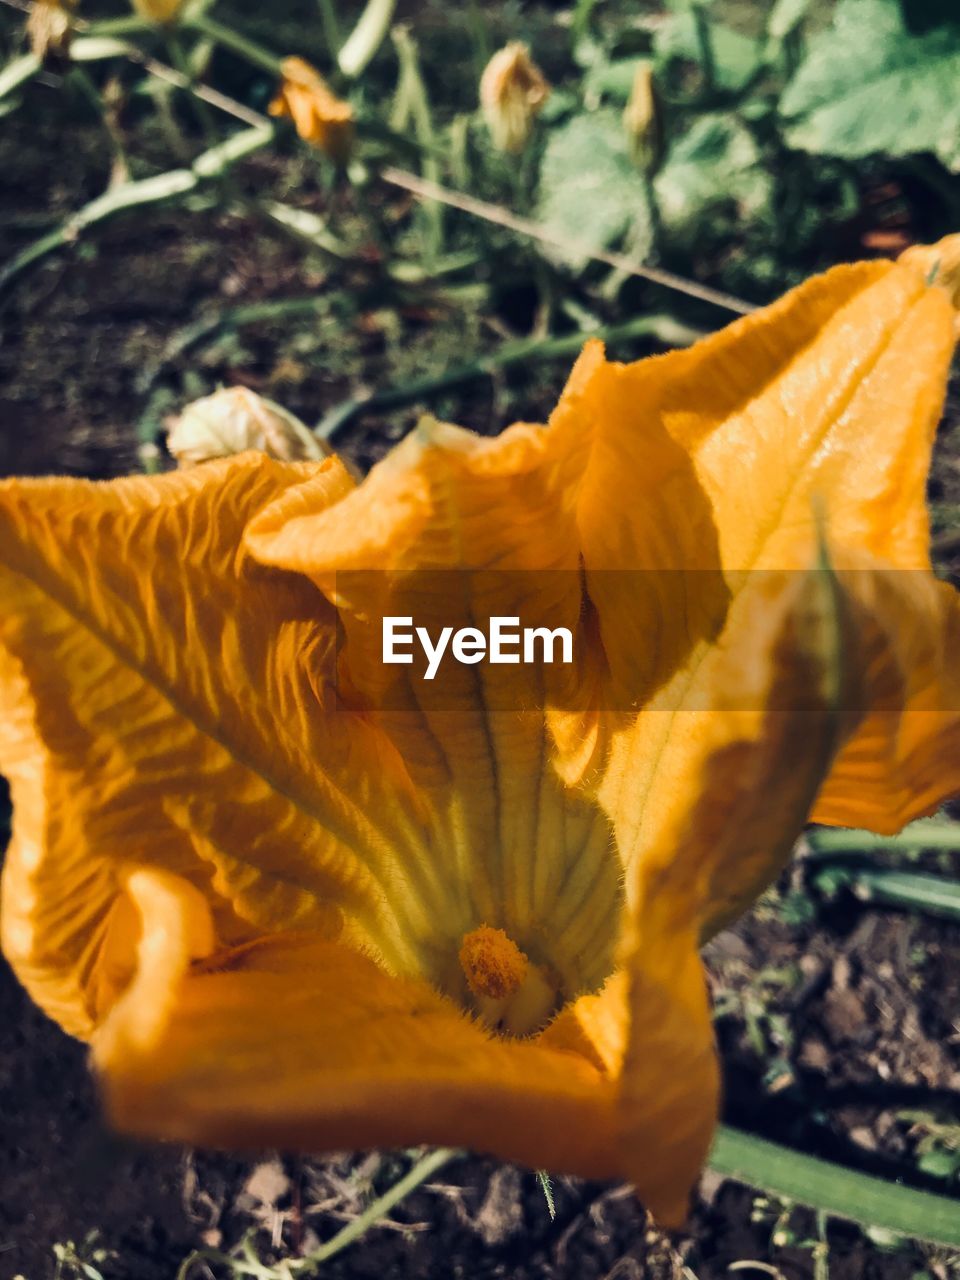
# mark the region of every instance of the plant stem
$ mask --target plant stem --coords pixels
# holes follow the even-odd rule
[[[474,66],[474,76],[478,89],[480,80],[483,72],[492,55],[492,51],[485,17],[477,0],[469,0],[467,21],[472,45],[472,55]]]
[[[294,1273],[309,1273],[358,1239],[388,1213],[409,1194],[425,1182],[442,1167],[461,1154],[456,1148],[437,1148],[423,1157],[396,1183],[374,1201],[356,1218],[350,1222],[318,1249],[301,1260],[290,1264]]]
[[[690,10],[695,32],[706,95],[711,96],[715,93],[716,85],[715,67],[711,35],[708,18],[701,0],[691,0]]]
[[[342,44],[342,36],[334,2],[330,0],[318,0],[319,14],[325,42],[331,58],[336,58]]]
[[[549,1216],[553,1221],[556,1216],[555,1200],[553,1194],[552,1181],[548,1172],[544,1170],[539,1170],[535,1173],[546,1201]]]
[[[402,96],[413,122],[415,138],[422,148],[421,173],[430,182],[438,183],[441,175],[439,162],[432,153],[435,143],[435,133],[426,88],[420,68],[418,49],[407,28],[401,26],[394,31],[393,36],[400,66],[401,87],[398,91],[398,99]],[[443,234],[443,206],[435,201],[423,201],[423,210],[427,220],[427,259],[432,262],[442,250]]]
[[[396,0],[368,0],[367,4],[350,35],[339,51],[337,62],[342,74],[352,79],[358,77],[364,71],[379,49],[389,30],[396,7]]]
[[[830,855],[836,853],[868,852],[874,850],[935,849],[960,850],[960,823],[945,819],[931,818],[912,823],[896,835],[886,836],[864,831],[844,828],[818,828],[808,832],[806,838],[814,855]]]
[[[778,1197],[805,1205],[823,1213],[928,1242],[953,1247],[960,1246],[960,1200],[911,1188],[822,1160],[727,1126],[719,1126],[708,1163],[713,1170]]]
[[[128,16],[85,22],[76,22],[76,30],[82,30],[85,36],[110,36],[121,37],[151,33],[155,33],[157,28],[155,23],[132,14]]]
[[[82,207],[52,231],[16,255],[0,272],[0,291],[7,287],[26,269],[47,255],[77,240],[81,232],[122,211],[175,199],[194,190],[204,182],[220,177],[230,165],[269,143],[275,134],[271,125],[240,131],[226,141],[198,156],[191,167],[168,171],[150,178],[124,184],[113,189]]]
[[[37,74],[41,68],[41,61],[35,54],[26,54],[9,62],[0,72],[0,99],[10,94]]]
[[[147,366],[137,378],[136,391],[144,396],[150,392],[165,367],[173,360],[184,354],[212,335],[224,329],[239,328],[247,325],[277,318],[321,313],[329,308],[329,298],[321,294],[302,298],[284,299],[243,305],[220,311],[213,315],[205,315],[176,333],[167,344],[157,361]]]
[[[238,32],[204,15],[184,19],[182,26],[204,34],[210,39],[235,53],[248,62],[275,76],[281,76],[281,58]]]
[[[577,0],[571,24],[571,31],[574,45],[588,34],[590,22],[597,0]]]
[[[186,80],[186,91],[190,99],[195,116],[208,147],[215,145],[218,136],[211,112],[206,102],[196,94],[197,77],[187,57],[177,31],[172,28],[164,33],[172,67]]]
[[[581,332],[548,339],[527,339],[506,344],[491,354],[441,373],[363,397],[347,400],[330,410],[315,430],[322,439],[331,439],[361,413],[390,410],[438,395],[469,382],[522,363],[559,357],[579,351],[588,337],[595,336],[611,342],[646,336],[655,336],[673,345],[689,345],[703,334],[688,328],[666,315],[653,314],[638,318],[622,325],[597,330],[593,333]]]
[[[111,184],[118,182],[127,183],[130,179],[130,166],[120,131],[112,118],[96,85],[80,63],[74,63],[69,72],[69,77],[84,96],[98,115],[102,124],[112,156]]]
[[[960,921],[960,883],[937,875],[915,872],[906,872],[893,868],[860,866],[855,863],[830,863],[818,863],[813,878],[814,885],[829,892],[841,888],[847,888],[858,898],[864,901],[923,911],[934,916]]]

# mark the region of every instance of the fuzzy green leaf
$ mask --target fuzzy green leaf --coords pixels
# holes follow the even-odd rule
[[[914,35],[906,28],[898,0],[839,0],[832,27],[810,43],[809,53],[782,97],[781,113],[787,121],[786,138],[790,145],[809,152],[852,158],[883,152],[897,156],[933,151],[951,170],[960,171],[960,98],[955,90],[960,79],[960,23],[945,23]]]
[[[653,183],[662,220],[671,240],[682,243],[700,235],[711,217],[716,218],[724,206],[729,207],[740,223],[753,221],[768,211],[772,197],[772,179],[762,165],[758,147],[750,132],[733,117],[723,114],[702,116],[671,147],[663,167]]]
[[[708,34],[713,76],[719,89],[732,93],[738,93],[744,89],[761,67],[764,53],[762,41],[743,34],[719,22],[708,21]],[[686,9],[674,15],[658,29],[654,45],[654,50],[658,63],[663,66],[677,59],[700,63],[701,49],[697,31],[696,17],[691,10]]]
[[[607,249],[629,238],[630,249],[644,258],[652,247],[653,235],[649,204],[643,177],[631,161],[626,134],[619,113],[610,109],[576,116],[552,132],[542,161],[537,219],[566,244],[556,255],[579,268],[586,264],[590,251]]]

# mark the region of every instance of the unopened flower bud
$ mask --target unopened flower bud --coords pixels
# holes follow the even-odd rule
[[[72,15],[76,5],[76,0],[34,0],[27,20],[26,31],[32,53],[44,63],[54,60],[67,58],[69,54]]]
[[[623,114],[623,123],[628,137],[632,155],[638,166],[648,172],[655,169],[660,158],[662,142],[661,119],[652,63],[643,59],[638,65],[634,77],[630,96]]]
[[[318,71],[307,62],[299,57],[288,57],[281,63],[282,83],[278,94],[269,107],[270,115],[289,117],[301,138],[317,147],[338,163],[344,163],[349,156],[354,136],[354,115],[350,104],[336,97]]]
[[[522,151],[528,140],[535,120],[549,97],[550,87],[540,70],[530,57],[527,46],[519,42],[511,42],[492,57],[484,70],[480,84],[480,102],[495,148],[513,154]]]
[[[132,6],[141,17],[149,21],[159,24],[168,24],[174,22],[185,0],[131,0]]]
[[[297,417],[243,386],[224,389],[193,402],[170,425],[167,446],[182,468],[251,450],[260,450],[274,458],[285,461],[318,460],[330,452]]]

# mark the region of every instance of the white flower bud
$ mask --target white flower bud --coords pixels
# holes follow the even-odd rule
[[[171,420],[167,446],[182,468],[251,450],[259,450],[276,459],[287,461],[317,460],[331,452],[306,426],[290,413],[245,387],[223,389],[189,404],[178,418]]]

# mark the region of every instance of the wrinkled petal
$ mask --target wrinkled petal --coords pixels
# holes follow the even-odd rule
[[[667,1211],[677,1220],[709,1148],[717,1115],[719,1083],[705,982],[698,945],[752,899],[784,863],[803,824],[841,732],[846,693],[842,663],[843,623],[834,576],[825,569],[806,573],[757,576],[738,597],[723,637],[683,691],[665,689],[617,744],[614,762],[601,794],[610,811],[627,866],[627,931],[621,951],[628,982],[629,1031],[622,1064],[622,1146],[631,1179],[644,1177],[653,1162],[672,1199]],[[670,1126],[671,1144],[652,1151],[640,1140],[655,1114]]]
[[[865,595],[858,636],[849,636],[849,662],[871,675],[860,693],[865,708],[881,704],[839,759],[836,786],[827,785],[817,817],[890,830],[956,791],[957,679],[948,655],[956,628],[956,596],[931,582],[925,484],[954,341],[954,314],[946,296],[912,267],[875,263],[838,268],[689,349],[629,365],[608,364],[588,347],[551,422],[562,451],[582,477],[577,510],[591,595],[597,602],[605,650],[615,664],[618,643],[628,636],[628,653],[644,649],[627,616],[635,604],[622,591],[605,604],[594,581],[615,578],[589,569],[618,561],[661,566],[634,617],[657,639],[659,695],[679,706],[713,643],[727,625],[725,611],[757,571],[803,569],[825,531],[836,567],[856,570],[849,595]],[[649,452],[663,498],[638,502],[631,542],[616,519]],[[869,620],[871,589],[864,554],[878,572],[900,571],[899,603],[888,602],[882,624]],[[722,566],[726,604],[716,588],[710,565]],[[585,442],[597,436],[597,457],[609,456],[603,468],[589,456]],[[679,460],[669,467],[662,439],[666,432]],[[900,701],[890,701],[891,679],[900,683]],[[871,784],[856,794],[867,773]]]
[[[376,753],[346,732],[329,735],[323,681],[335,644],[334,612],[307,581],[265,570],[237,553],[241,528],[263,504],[317,470],[249,456],[179,475],[132,479],[107,485],[68,480],[7,482],[0,486],[0,666],[5,714],[0,730],[0,762],[12,785],[15,819],[3,880],[3,948],[37,1001],[71,1031],[85,1036],[124,977],[129,961],[129,922],[118,897],[118,867],[133,857],[189,877],[217,902],[217,927],[226,940],[297,923],[336,933],[343,904],[374,918],[384,895],[375,878],[389,856],[374,821],[390,821],[390,807],[367,805],[380,780]],[[333,461],[318,465],[340,494],[351,485]]]
[[[364,484],[335,507],[311,509],[305,486],[264,510],[247,529],[247,546],[262,563],[307,574],[339,609],[346,637],[340,660],[341,692],[396,747],[425,812],[423,859],[450,883],[451,907],[438,927],[449,932],[448,950],[455,955],[462,935],[485,923],[501,926],[533,961],[556,970],[565,994],[599,984],[610,971],[619,905],[619,869],[604,814],[559,778],[543,709],[552,697],[563,702],[570,676],[562,666],[462,665],[448,655],[435,680],[425,681],[423,664],[389,666],[382,662],[382,618],[408,617],[436,638],[443,627],[488,626],[491,616],[518,617],[523,625],[580,629],[583,600],[575,522],[557,495],[552,468],[544,462],[545,432],[522,424],[489,441],[445,424],[426,421],[372,472]],[[589,661],[597,660],[596,646],[582,645]]]
[[[924,483],[955,327],[949,299],[912,266],[875,263],[837,269],[688,351],[621,367],[588,346],[547,429],[520,424],[492,441],[427,421],[355,490],[338,463],[287,467],[249,458],[182,476],[97,486],[63,482],[0,486],[0,590],[13,609],[0,620],[1,764],[13,777],[16,829],[1,909],[4,947],[39,1000],[70,1029],[91,1037],[111,1111],[122,1127],[194,1141],[322,1147],[431,1141],[468,1145],[543,1167],[630,1178],[663,1221],[677,1222],[709,1144],[717,1109],[717,1066],[698,944],[743,909],[779,871],[819,792],[818,818],[892,828],[957,785],[957,598],[930,577]],[[428,627],[484,624],[496,614],[575,632],[573,667],[447,664],[436,682],[421,680],[422,666],[384,667],[380,620],[391,613]],[[469,978],[459,960],[465,938],[481,934],[517,961],[507,1026],[517,1030],[529,995],[543,1024],[553,991],[566,1006],[543,1033],[522,1041],[496,1038],[467,1015]]]
[[[851,658],[862,674],[865,718],[840,753],[818,798],[811,818],[822,823],[862,827],[892,835],[908,822],[935,811],[944,799],[960,791],[960,594],[926,572],[872,567],[840,575],[856,617],[858,646]]]
[[[897,568],[929,568],[925,483],[954,340],[951,307],[940,291],[927,287],[920,272],[888,263],[864,263],[837,268],[811,280],[777,302],[684,351],[631,366],[630,384],[689,457],[714,513],[722,562],[727,573],[763,568],[799,568],[807,562],[818,537],[819,503],[837,569],[846,567],[846,554],[866,551]]]
[[[197,909],[204,901],[187,884],[180,888],[152,872],[137,871],[126,882],[142,920],[136,977],[92,1042],[110,1117],[122,1129],[149,1137],[236,1148],[265,1145],[312,1151],[428,1142],[463,1146],[536,1165],[600,1176],[616,1175],[615,1086],[578,1054],[492,1037],[424,982],[391,978],[360,953],[304,933],[270,938],[190,964],[197,947]]]
[[[558,500],[573,512],[589,598],[598,618],[599,639],[608,669],[603,698],[608,709],[637,707],[689,657],[696,644],[712,641],[722,624],[730,595],[720,567],[720,552],[711,504],[684,449],[671,438],[659,413],[660,376],[673,356],[625,365],[605,361],[601,343],[591,340],[583,350],[550,421],[545,448],[554,470]]]

